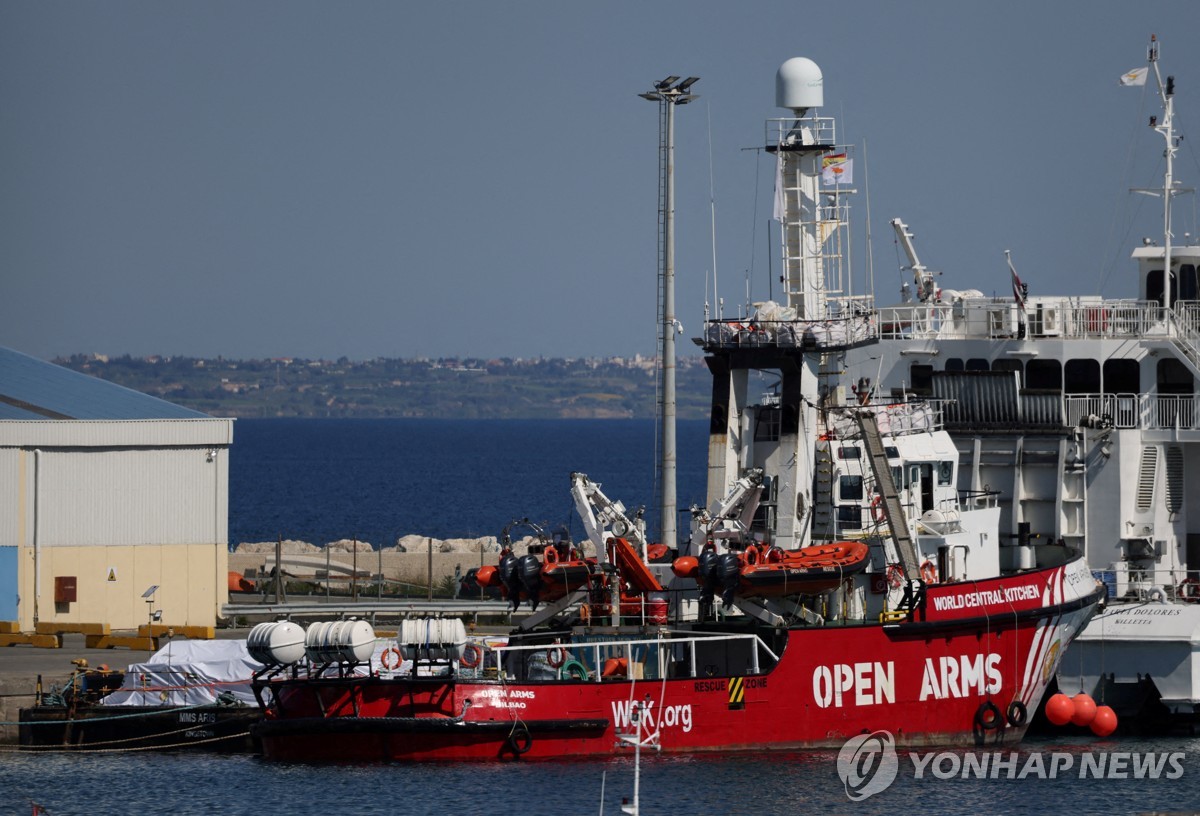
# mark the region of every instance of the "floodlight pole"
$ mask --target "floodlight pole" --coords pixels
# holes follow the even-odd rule
[[[673,550],[677,545],[676,450],[676,370],[675,341],[676,325],[674,283],[674,111],[677,105],[686,104],[696,98],[688,89],[699,79],[693,76],[678,82],[678,76],[671,76],[655,84],[653,91],[640,94],[642,98],[658,103],[660,114],[660,258],[661,293],[660,312],[662,389],[660,394],[661,458],[660,542]]]

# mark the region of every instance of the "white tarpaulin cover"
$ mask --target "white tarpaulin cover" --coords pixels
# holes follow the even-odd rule
[[[252,659],[247,652],[245,640],[183,640],[169,643],[144,663],[132,664],[127,669],[122,687],[106,696],[101,702],[107,706],[161,706],[214,704],[221,693],[228,692],[243,704],[258,706],[249,684],[253,673],[263,668],[262,664]]]

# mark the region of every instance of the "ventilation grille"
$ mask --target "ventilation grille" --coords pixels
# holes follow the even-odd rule
[[[1145,446],[1142,451],[1138,479],[1136,505],[1138,510],[1147,511],[1153,507],[1158,450],[1156,446]]]
[[[1177,513],[1182,509],[1184,490],[1184,479],[1183,456],[1182,448],[1178,446],[1170,446],[1165,449],[1166,471],[1166,500],[1167,510],[1172,513]]]

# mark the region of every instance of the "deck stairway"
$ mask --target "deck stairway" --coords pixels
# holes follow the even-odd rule
[[[895,485],[875,416],[865,411],[859,411],[858,418],[872,471],[882,498],[882,505],[888,525],[897,548],[905,574],[910,581],[920,579],[919,559]]]

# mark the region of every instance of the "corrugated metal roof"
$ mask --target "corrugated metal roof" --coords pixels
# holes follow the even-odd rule
[[[187,408],[5,348],[0,346],[0,419],[77,419],[100,420],[135,419],[187,419],[206,418],[206,414]]]

